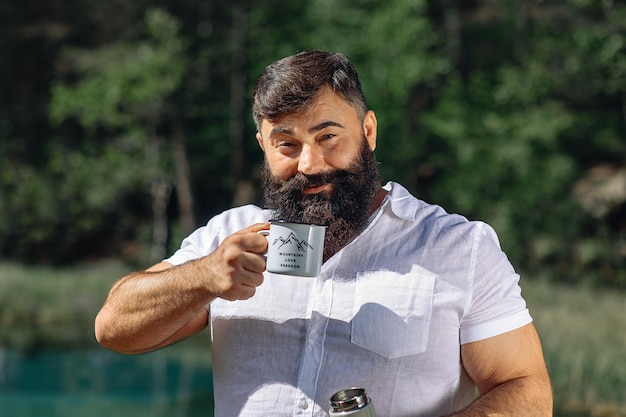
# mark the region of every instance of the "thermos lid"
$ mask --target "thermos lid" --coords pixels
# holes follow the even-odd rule
[[[332,411],[337,412],[349,411],[362,408],[368,405],[370,401],[364,389],[357,387],[347,388],[334,394],[330,399],[330,406]]]

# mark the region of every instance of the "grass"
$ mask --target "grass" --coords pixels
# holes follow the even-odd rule
[[[554,389],[556,417],[626,417],[626,292],[551,283],[547,278],[522,280],[522,288],[541,338]],[[36,349],[43,347],[93,345],[93,319],[115,279],[129,272],[129,268],[121,263],[101,263],[61,269],[0,263],[0,344],[23,350]],[[206,347],[206,337],[201,341]]]
[[[541,339],[554,390],[555,404],[568,416],[588,416],[609,417],[626,416],[626,291],[592,288],[581,286],[574,287],[551,283],[546,279],[522,282],[522,287]],[[577,410],[584,414],[576,414]]]
[[[129,272],[127,267],[119,263],[101,263],[69,268],[52,268],[40,266],[26,266],[10,263],[0,263],[0,343],[26,351],[41,347],[86,345],[93,342],[93,320],[115,279]]]

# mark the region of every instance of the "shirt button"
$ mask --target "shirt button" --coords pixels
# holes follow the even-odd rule
[[[318,338],[318,334],[315,332],[314,332],[310,334],[309,338],[312,340],[316,340]]]
[[[304,410],[306,410],[308,407],[308,401],[304,398],[299,401],[299,407]]]

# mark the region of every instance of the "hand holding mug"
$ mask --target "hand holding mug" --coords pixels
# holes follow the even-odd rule
[[[262,284],[265,267],[265,261],[262,256],[266,251],[267,242],[258,234],[267,228],[267,224],[256,224],[246,228],[227,237],[214,252],[202,260],[202,273],[206,278],[206,285],[209,292],[218,297],[229,300],[241,300],[250,298],[255,294],[256,288]]]

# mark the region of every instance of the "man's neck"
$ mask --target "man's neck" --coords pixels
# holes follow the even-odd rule
[[[374,197],[371,204],[368,212],[368,216],[370,216],[379,208],[387,194],[386,190],[382,188],[379,188]]]

